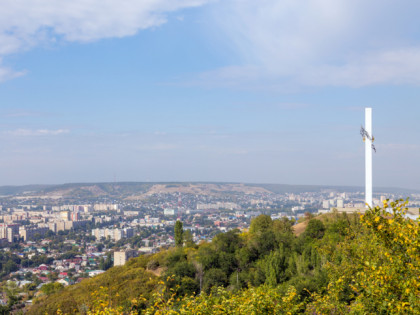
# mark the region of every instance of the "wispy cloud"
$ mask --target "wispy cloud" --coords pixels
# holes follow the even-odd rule
[[[315,67],[306,73],[304,73],[296,78],[306,84],[314,86],[320,85],[345,86],[357,87],[382,84],[401,85],[399,84],[420,85],[420,47],[410,47],[406,48],[401,48],[393,50],[387,50],[375,52],[369,52],[357,58],[348,61],[344,64],[336,66],[334,65],[327,65]]]
[[[214,17],[226,38],[227,43],[235,49],[240,57],[236,66],[230,66],[204,73],[196,79],[195,83],[209,86],[246,87],[290,90],[297,86],[344,86],[357,87],[384,84],[396,85],[401,84],[420,85],[420,41],[413,29],[418,29],[420,23],[415,13],[420,10],[420,2],[404,0],[398,2],[374,0],[370,1],[356,0],[352,1],[340,0],[308,0],[300,1],[286,0],[282,1],[272,0],[231,0],[225,1],[214,10]]]
[[[3,67],[2,61],[1,54],[0,57],[0,83],[5,81],[9,80],[22,76],[27,72],[24,71],[16,71],[8,67],[4,66]],[[1,42],[0,40],[0,44],[1,46]]]
[[[0,5],[0,82],[23,75],[23,71],[16,71],[1,65],[1,57],[24,51],[43,44],[53,44],[60,41],[75,42],[88,42],[106,38],[123,37],[135,35],[138,31],[164,24],[167,20],[167,14],[171,12],[186,8],[190,8],[203,5],[213,0],[150,0],[146,1],[128,0],[123,1],[109,0],[78,0],[68,1],[46,0],[3,0]]]
[[[54,130],[50,129],[38,129],[34,130],[30,129],[25,129],[21,128],[21,129],[7,131],[3,132],[8,135],[21,137],[32,136],[54,136],[71,133],[70,132],[70,130],[66,129],[58,129]]]
[[[43,114],[39,112],[26,110],[22,109],[18,109],[18,110],[7,111],[2,114],[0,112],[0,116],[3,116],[7,118],[13,118],[32,117],[40,116]]]

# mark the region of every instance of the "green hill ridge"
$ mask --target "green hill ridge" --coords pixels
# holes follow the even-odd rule
[[[130,260],[124,267],[114,267],[102,274],[49,295],[39,296],[27,314],[54,314],[60,312],[67,314],[294,314],[302,313],[315,314],[369,314],[373,313],[396,314],[420,314],[420,239],[419,222],[405,218],[405,202],[398,201],[366,211],[365,215],[332,213],[321,218],[307,216],[307,229],[297,237],[293,232],[293,222],[286,219],[272,220],[269,216],[261,215],[253,220],[248,231],[242,232],[235,230],[217,235],[211,242],[194,245],[185,233],[180,246],[162,251],[156,254],[143,256]],[[391,213],[386,211],[389,206],[393,209]]]

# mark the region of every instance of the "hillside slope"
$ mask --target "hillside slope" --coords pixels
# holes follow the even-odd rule
[[[41,315],[50,314],[55,314],[59,308],[63,313],[71,314],[75,313],[75,309],[81,313],[94,303],[98,296],[104,297],[106,296],[110,303],[116,305],[129,306],[132,299],[142,296],[146,298],[150,298],[150,293],[154,291],[157,285],[157,277],[146,270],[147,257],[140,257],[131,260],[124,266],[111,268],[108,271],[93,278],[83,280],[81,283],[64,288],[62,291],[48,296],[41,296],[37,299],[32,307],[28,310],[27,314]]]
[[[341,186],[290,185],[278,184],[261,184],[239,183],[197,182],[157,182],[153,183],[137,182],[109,182],[107,183],[72,183],[57,185],[38,185],[16,186],[0,186],[0,196],[6,196],[20,198],[24,198],[61,199],[82,198],[86,199],[103,197],[121,199],[141,199],[153,194],[175,193],[196,194],[222,196],[240,194],[277,194],[311,192],[320,192],[324,190],[332,190],[342,192],[350,192],[363,191],[363,187]],[[419,191],[406,189],[394,188],[379,188],[382,193],[390,192],[405,195],[412,193],[419,193]]]
[[[29,314],[55,314],[58,308],[69,314],[85,314],[88,309],[94,314],[117,314],[133,312],[133,314],[241,314],[245,313],[264,314],[297,314],[301,313],[332,314],[420,314],[420,219],[413,220],[405,216],[407,202],[398,201],[368,210],[363,215],[332,213],[307,219],[306,228],[296,237],[291,222],[286,218],[273,221],[270,216],[261,215],[252,220],[249,231],[245,233],[235,230],[216,235],[211,243],[192,244],[188,242],[181,246],[162,251],[156,254],[133,259],[124,267],[113,268],[101,275],[46,297],[40,297],[33,307],[29,310]],[[158,277],[147,271],[146,267],[155,271]],[[391,213],[386,210],[389,206],[393,209]]]

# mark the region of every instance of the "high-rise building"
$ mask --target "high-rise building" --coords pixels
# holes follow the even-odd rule
[[[65,221],[70,221],[70,212],[68,211],[61,211],[60,214],[60,218]]]
[[[173,209],[168,208],[164,209],[164,215],[167,216],[172,216],[177,215],[177,211],[174,209]]]
[[[7,239],[8,242],[13,242],[17,239],[19,238],[19,229],[20,225],[18,224],[0,224],[0,239]]]
[[[132,228],[125,228],[124,231],[125,232],[125,236],[126,238],[130,238],[134,236],[134,229]]]
[[[71,221],[79,221],[79,213],[77,212],[72,212],[71,215]]]
[[[114,252],[114,266],[122,266],[131,258],[136,257],[138,256],[138,252],[135,250],[129,249],[131,250],[129,250]]]
[[[115,241],[119,241],[123,238],[129,238],[134,236],[134,229],[130,228],[120,229],[101,229],[97,228],[92,230],[92,235],[99,241],[102,237],[106,238],[110,237],[109,238]]]
[[[33,239],[37,236],[41,236],[45,235],[48,231],[49,229],[48,227],[32,228],[25,227],[21,227],[19,230],[19,234],[21,238],[22,237],[24,241],[32,240]]]

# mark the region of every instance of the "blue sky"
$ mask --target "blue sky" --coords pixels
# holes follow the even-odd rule
[[[416,14],[420,9],[418,1],[307,0],[303,1],[245,0],[150,0],[146,1],[76,0],[67,2],[50,0],[4,0],[0,5],[0,185],[44,183],[119,181],[234,181],[260,183],[364,185],[364,147],[358,131],[364,120],[364,107],[372,107],[377,151],[374,157],[374,185],[420,188],[420,105],[420,23]]]

